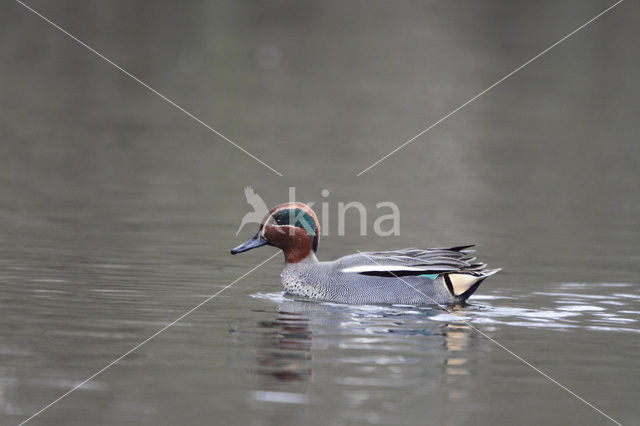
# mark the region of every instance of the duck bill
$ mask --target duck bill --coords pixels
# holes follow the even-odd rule
[[[259,231],[256,235],[246,242],[238,246],[231,250],[232,255],[239,253],[245,252],[252,249],[263,246],[268,244],[267,240],[263,238]]]

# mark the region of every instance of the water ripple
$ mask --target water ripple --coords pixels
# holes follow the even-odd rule
[[[374,320],[376,316],[389,317],[395,315],[404,317],[415,316],[432,322],[453,323],[464,321],[477,324],[505,325],[517,327],[540,328],[563,330],[582,328],[588,330],[640,333],[640,328],[636,324],[640,323],[640,295],[633,284],[625,283],[561,283],[554,289],[535,292],[531,295],[507,296],[500,294],[486,294],[474,296],[471,305],[445,313],[436,308],[408,306],[377,306],[367,305],[349,306],[323,302],[315,304],[318,311],[322,306],[346,309],[359,314],[348,319],[352,326],[360,324],[362,334],[373,334],[397,332],[389,327],[388,323],[377,325]],[[305,303],[306,309],[314,309],[309,307],[314,302],[296,302],[281,293],[257,293],[251,297],[268,300],[280,304]],[[626,288],[629,292],[621,293],[607,293],[610,288]],[[535,301],[541,307],[537,308],[516,306]],[[343,321],[343,326],[350,325]]]

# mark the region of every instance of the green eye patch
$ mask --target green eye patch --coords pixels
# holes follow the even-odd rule
[[[318,235],[318,231],[316,228],[313,218],[305,211],[299,208],[282,210],[276,212],[271,216],[277,225],[292,225],[304,229],[312,240],[313,246],[313,250],[317,251]]]

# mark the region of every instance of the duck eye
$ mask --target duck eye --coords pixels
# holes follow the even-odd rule
[[[288,211],[280,211],[282,212],[278,212],[272,216],[273,221],[278,225],[286,225],[290,224],[290,220],[289,213]]]

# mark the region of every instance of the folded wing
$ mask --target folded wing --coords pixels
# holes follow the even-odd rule
[[[433,280],[442,275],[450,292],[455,296],[464,297],[467,292],[472,293],[482,280],[500,270],[486,270],[486,264],[477,261],[473,254],[472,245],[447,248],[436,248],[424,249],[412,248],[383,252],[362,252],[340,259],[342,273],[354,273],[371,276],[393,277],[414,276],[425,276]]]

